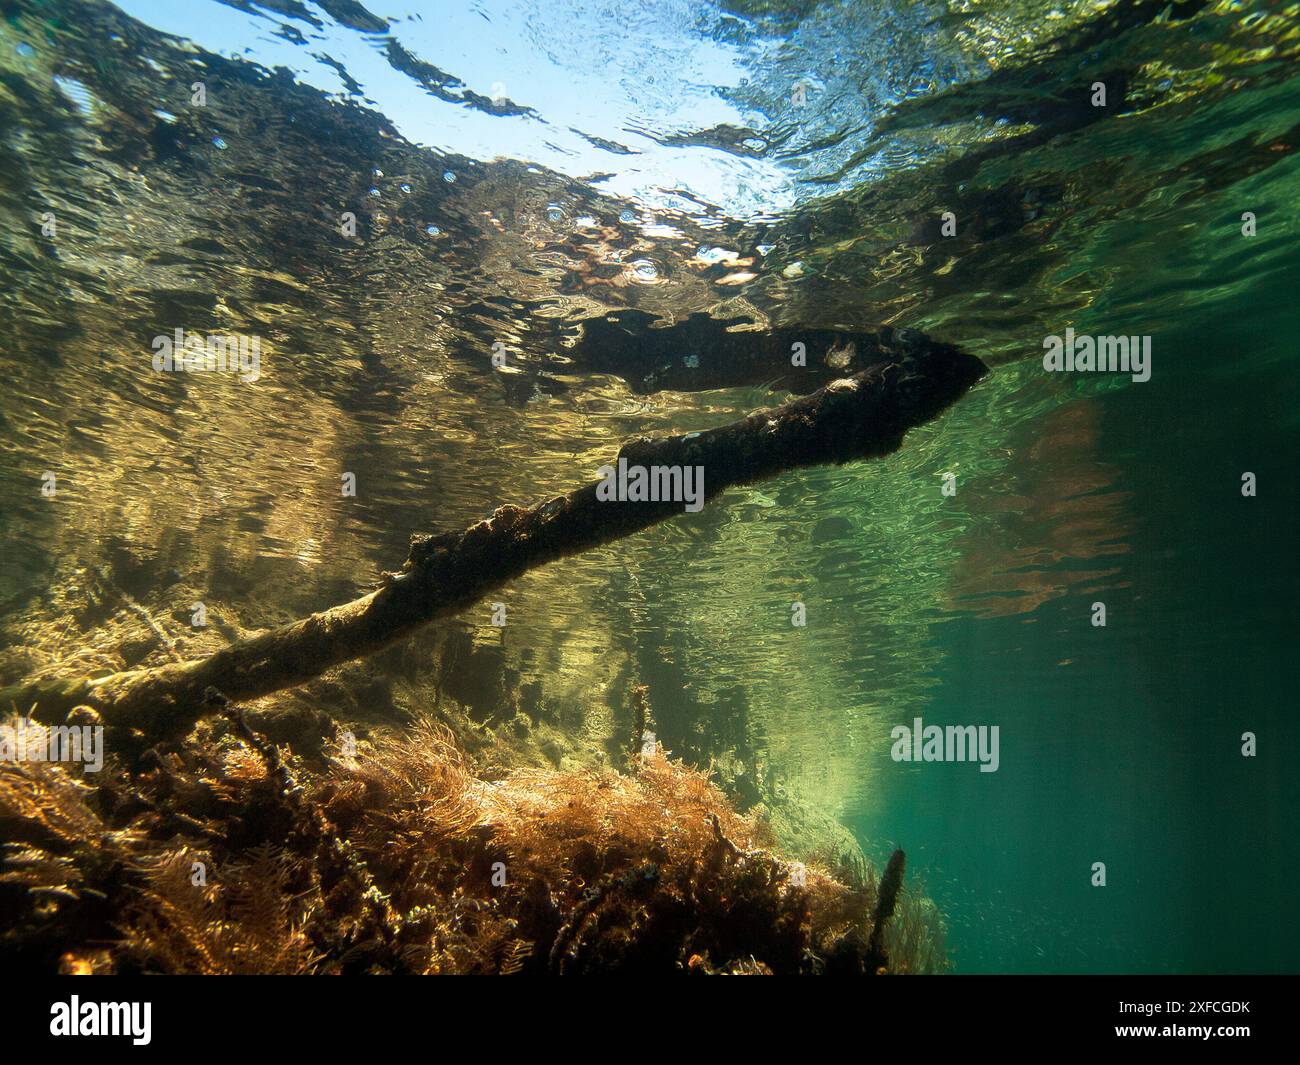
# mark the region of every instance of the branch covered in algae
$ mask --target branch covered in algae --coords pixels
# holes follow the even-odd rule
[[[119,673],[96,679],[42,679],[0,692],[0,705],[34,706],[36,718],[53,721],[80,704],[95,708],[108,724],[128,725],[151,735],[186,729],[211,709],[203,695],[210,685],[237,703],[310,681],[335,665],[376,652],[435,619],[460,610],[531,569],[638,532],[681,513],[682,502],[601,501],[594,482],[531,508],[507,505],[460,533],[415,537],[405,566],[374,593],[230,645],[206,658]],[[623,445],[618,458],[647,467],[703,467],[706,501],[726,490],[798,468],[881,457],[899,450],[907,430],[933,419],[968,391],[987,369],[980,360],[953,347],[922,339],[903,357],[834,382],[815,393],[712,430],[660,439],[641,438]]]

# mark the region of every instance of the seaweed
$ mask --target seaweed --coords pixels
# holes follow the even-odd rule
[[[217,714],[181,747],[151,749],[133,764],[113,761],[83,779],[59,764],[0,763],[1,907],[13,916],[0,934],[0,957],[23,959],[30,971],[142,973],[414,973],[573,974],[611,972],[707,974],[937,971],[946,965],[936,936],[937,910],[903,892],[901,851],[877,887],[873,875],[855,886],[775,852],[764,824],[735,810],[705,774],[649,749],[626,771],[517,769],[495,780],[481,778],[445,727],[425,719],[403,734],[376,737],[355,754],[309,764],[262,738],[235,707],[217,705]],[[907,933],[889,937],[885,924],[897,912]]]

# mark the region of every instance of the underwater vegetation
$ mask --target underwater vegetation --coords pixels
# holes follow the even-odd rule
[[[250,727],[244,713],[228,706],[182,745],[149,747],[131,766],[110,760],[99,774],[77,775],[59,763],[30,761],[0,763],[0,906],[9,917],[0,938],[0,954],[32,973],[318,974],[367,973],[471,974],[629,972],[716,974],[850,974],[939,972],[947,966],[942,920],[933,905],[903,888],[903,852],[896,851],[881,879],[807,865],[776,853],[763,823],[737,812],[707,776],[653,749],[632,756],[626,771],[517,769],[496,780],[482,779],[446,728],[431,721],[351,750],[339,743],[315,766],[288,754]]]
[[[312,766],[296,764],[234,705],[303,682],[339,662],[367,654],[530,568],[657,523],[677,511],[672,500],[642,499],[614,512],[590,485],[531,509],[505,506],[461,534],[414,537],[406,566],[366,597],[188,662],[173,651],[168,665],[83,681],[61,679],[1,695],[51,722],[80,700],[54,732],[23,718],[7,729],[24,747],[0,759],[0,840],[6,841],[0,882],[16,892],[10,912],[20,915],[0,941],[35,971],[199,973],[575,973],[605,971],[784,974],[934,972],[946,965],[937,910],[908,902],[891,934],[902,891],[904,853],[896,851],[879,882],[782,858],[758,818],[742,816],[703,773],[667,759],[649,734],[646,688],[636,688],[634,745],[649,740],[626,771],[517,769],[496,780],[479,777],[445,725],[419,724],[401,740],[385,739],[358,761],[353,739]],[[713,480],[707,495],[793,468],[891,454],[909,428],[935,417],[984,375],[982,362],[957,350],[914,339],[924,351],[835,382],[809,396],[716,429],[626,445],[619,459],[706,461]],[[105,764],[101,744],[82,779],[28,751],[56,747],[62,735],[101,734],[111,728],[119,765]],[[197,736],[176,742],[196,722]]]

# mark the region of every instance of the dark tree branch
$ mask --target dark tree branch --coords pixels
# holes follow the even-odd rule
[[[0,704],[25,711],[35,703],[37,718],[55,722],[76,705],[90,705],[111,725],[127,725],[152,735],[187,728],[212,708],[204,696],[210,685],[237,703],[310,681],[335,665],[376,652],[436,618],[454,613],[531,569],[645,529],[682,512],[682,502],[600,501],[594,482],[532,508],[507,505],[460,533],[414,539],[405,567],[374,593],[235,643],[206,658],[119,673],[104,678],[37,680],[0,692]],[[907,356],[832,383],[811,395],[706,432],[657,440],[645,438],[627,443],[619,453],[630,465],[704,467],[704,497],[801,467],[880,457],[898,450],[908,429],[930,420],[958,399],[986,372],[981,361],[952,347],[925,342]]]

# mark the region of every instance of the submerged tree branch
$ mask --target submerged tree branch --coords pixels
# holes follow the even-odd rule
[[[683,502],[602,501],[593,482],[535,507],[501,506],[490,517],[459,533],[414,538],[405,567],[372,594],[230,645],[206,658],[119,673],[96,679],[38,680],[0,692],[0,706],[35,707],[35,717],[53,722],[77,705],[90,705],[111,725],[127,725],[150,734],[186,729],[212,708],[204,692],[214,686],[231,701],[245,701],[312,680],[335,665],[376,652],[436,618],[454,613],[531,569],[645,529],[682,512]],[[925,341],[912,354],[835,382],[808,396],[709,431],[662,439],[642,438],[625,444],[618,455],[633,466],[704,467],[704,497],[800,467],[880,457],[898,450],[908,429],[930,420],[958,399],[986,372],[981,361],[952,347]]]

